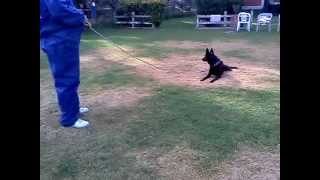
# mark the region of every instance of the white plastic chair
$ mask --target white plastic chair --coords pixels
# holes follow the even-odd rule
[[[268,25],[268,31],[271,32],[272,24],[272,17],[273,17],[272,13],[260,13],[257,18],[256,29],[257,33],[259,31],[259,27],[262,26]]]
[[[249,13],[241,12],[238,14],[237,27],[237,33],[240,30],[241,24],[247,24],[246,27],[247,31],[251,32],[250,31],[251,23],[251,15]]]

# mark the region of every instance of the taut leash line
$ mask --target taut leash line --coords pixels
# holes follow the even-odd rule
[[[137,60],[149,65],[158,70],[162,70],[161,69],[154,65],[141,59],[136,57],[132,55],[127,51],[124,49],[119,45],[115,43],[100,33],[96,31],[93,27],[89,27],[89,29],[93,31],[96,34],[102,38],[106,41],[111,42],[113,44],[119,49],[123,52],[131,57],[132,57]]]

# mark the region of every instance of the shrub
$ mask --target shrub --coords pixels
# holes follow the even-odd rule
[[[204,15],[215,14],[223,14],[224,11],[227,10],[227,6],[228,2],[227,0],[196,0],[197,9],[197,13],[200,14]]]
[[[198,14],[208,15],[211,14],[223,14],[225,10],[226,11],[229,11],[230,14],[230,11],[239,11],[241,6],[242,4],[243,6],[243,0],[195,0],[195,2],[197,6]]]
[[[233,4],[239,5],[243,5],[243,0],[228,0],[228,3]]]
[[[161,0],[122,0],[121,3],[122,9],[121,7],[120,12],[122,12],[122,14],[130,14],[131,12],[135,12],[136,15],[142,15],[147,14],[151,15],[153,24],[155,24],[156,27],[159,27],[163,19],[163,15],[164,9],[166,5],[167,1]]]
[[[230,10],[231,8],[232,13],[236,13],[236,14],[240,12],[241,8],[241,7],[243,4],[243,0],[228,0],[228,6]]]

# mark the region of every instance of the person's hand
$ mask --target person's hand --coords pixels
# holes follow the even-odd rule
[[[84,25],[90,28],[92,27],[91,23],[90,22],[86,16],[85,15]]]

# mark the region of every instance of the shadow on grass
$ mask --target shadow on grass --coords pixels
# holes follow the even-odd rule
[[[139,118],[139,121],[131,124],[128,134],[129,145],[132,147],[147,148],[151,146],[155,146],[159,148],[166,147],[172,147],[182,142],[187,142],[192,149],[206,153],[208,157],[207,161],[207,165],[217,162],[226,158],[236,150],[238,145],[243,143],[258,146],[266,146],[273,147],[279,143],[279,94],[275,92],[221,89],[212,91],[202,90],[197,91],[174,87],[160,88],[157,94],[149,99],[138,107],[138,111],[142,112]]]
[[[149,178],[158,178],[154,168],[147,165],[138,164],[134,156],[128,156],[128,153],[138,150],[146,150],[156,147],[158,152],[166,153],[185,142],[193,150],[200,152],[205,155],[199,160],[204,169],[230,157],[239,146],[244,144],[259,147],[275,148],[279,143],[279,91],[260,91],[232,89],[198,90],[185,89],[180,87],[162,87],[154,90],[155,95],[142,100],[137,106],[117,109],[117,117],[112,121],[122,121],[127,123],[126,128],[122,130],[112,128],[97,132],[93,135],[81,137],[83,142],[71,147],[64,143],[41,146],[49,146],[50,151],[54,152],[59,151],[55,156],[48,156],[48,151],[41,159],[43,164],[49,164],[51,168],[58,169],[59,177],[73,177],[79,170],[86,170],[85,174],[76,175],[78,179],[91,177],[95,179],[125,179],[133,176],[137,179]],[[73,155],[77,162],[72,165],[61,165],[65,150]],[[42,166],[42,174],[50,176],[49,167]],[[106,121],[105,127],[111,122]],[[106,117],[113,114],[105,114]]]

